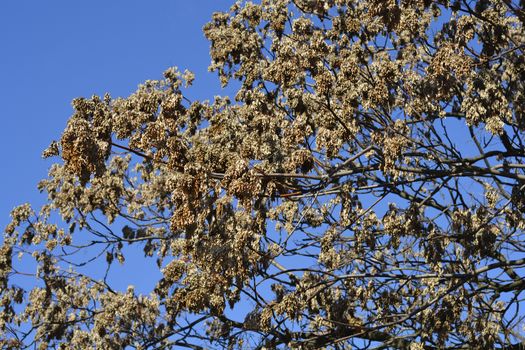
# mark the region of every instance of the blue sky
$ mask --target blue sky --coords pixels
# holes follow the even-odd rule
[[[209,63],[209,44],[202,32],[203,25],[210,20],[213,12],[230,8],[232,0],[202,0],[194,1],[172,0],[100,0],[82,1],[60,0],[0,0],[0,78],[0,113],[3,134],[0,140],[0,147],[3,151],[0,175],[0,227],[2,231],[10,220],[9,214],[13,207],[28,202],[39,208],[46,198],[36,188],[38,181],[46,177],[49,166],[58,159],[44,160],[40,155],[53,139],[59,139],[68,119],[72,112],[71,102],[75,97],[98,95],[108,92],[114,97],[127,96],[135,90],[137,85],[149,79],[160,79],[164,70],[172,66],[192,70],[196,76],[194,86],[187,92],[191,99],[209,99],[218,94],[225,94],[215,74],[207,71]],[[110,276],[116,288],[124,290],[129,283],[135,285],[138,292],[149,292],[159,273],[152,258],[147,264],[143,259],[128,259],[125,265],[113,264]],[[141,247],[135,247],[138,253]]]
[[[202,27],[210,18],[214,11],[227,9],[232,0],[202,0],[194,1],[172,0],[100,0],[82,1],[60,0],[7,0],[0,2],[0,78],[0,114],[3,134],[0,140],[3,157],[0,174],[0,225],[3,229],[9,221],[9,213],[13,207],[24,202],[41,203],[45,199],[36,189],[37,182],[45,177],[52,160],[42,160],[41,153],[51,140],[59,138],[72,110],[70,102],[76,97],[110,92],[112,96],[127,96],[144,80],[161,78],[164,70],[171,66],[192,70],[196,75],[195,87],[189,92],[192,98],[206,99],[222,93],[216,75],[207,72],[209,44],[202,34]]]

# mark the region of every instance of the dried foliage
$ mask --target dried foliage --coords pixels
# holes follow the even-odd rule
[[[193,82],[192,73],[169,69],[161,81],[147,81],[127,98],[96,97],[75,99],[74,112],[59,142],[54,142],[44,155],[61,157],[38,187],[47,194],[47,204],[35,212],[27,203],[14,210],[0,250],[0,344],[3,349],[124,349],[215,348],[268,349],[370,348],[391,349],[523,349],[525,270],[525,56],[524,3],[511,0],[266,0],[235,3],[228,13],[216,13],[203,30],[211,43],[211,70],[217,72],[223,85],[239,86],[235,98],[217,97],[211,102],[190,101],[182,92]],[[96,277],[84,266],[91,265],[102,271],[138,258],[125,249],[132,244],[144,250],[144,264],[156,264],[163,275],[147,295],[112,287],[111,273]]]

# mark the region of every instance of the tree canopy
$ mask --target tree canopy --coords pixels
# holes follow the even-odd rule
[[[203,30],[210,42],[211,70],[237,90],[234,97],[217,97],[212,101],[192,101],[184,95],[194,78],[191,72],[168,69],[161,80],[147,81],[127,98],[93,97],[73,100],[74,111],[61,137],[44,152],[44,157],[60,156],[38,188],[47,195],[47,203],[36,210],[26,203],[14,209],[0,249],[0,344],[3,349],[169,349],[174,348],[307,349],[524,349],[525,229],[525,16],[523,0],[263,0],[235,2],[228,13],[215,13]],[[156,266],[162,275],[148,294],[114,288],[107,272],[116,264],[127,265],[127,245],[141,246],[143,263]],[[95,277],[86,267],[91,265],[106,273]],[[23,270],[33,260],[34,271]]]

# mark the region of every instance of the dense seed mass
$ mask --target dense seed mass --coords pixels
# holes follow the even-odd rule
[[[344,349],[373,347],[399,349],[522,349],[525,252],[524,218],[525,40],[523,4],[512,1],[261,0],[236,2],[227,13],[216,13],[203,30],[211,45],[211,70],[217,72],[223,85],[238,85],[237,95],[208,101],[191,101],[183,95],[194,79],[191,72],[167,69],[162,80],[147,81],[127,98],[96,97],[75,99],[73,113],[60,140],[53,142],[43,155],[61,157],[38,187],[48,195],[48,203],[36,212],[26,203],[14,210],[0,250],[0,344],[3,349],[56,349],[263,348]],[[82,266],[89,264],[102,271],[138,258],[162,271],[150,294],[140,295],[134,288],[114,289],[107,273],[94,278]],[[18,259],[31,259],[36,268],[33,287],[21,287],[17,279],[23,273]],[[144,257],[129,253],[127,245],[141,245]]]

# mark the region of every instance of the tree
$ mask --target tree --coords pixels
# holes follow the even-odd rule
[[[61,157],[38,187],[47,194],[48,202],[38,211],[25,204],[14,210],[0,250],[0,343],[3,349],[19,349],[36,346],[40,349],[268,348],[491,349],[523,349],[525,270],[525,55],[524,3],[510,0],[352,0],[266,0],[235,3],[228,13],[216,13],[203,30],[211,43],[211,70],[216,71],[223,85],[237,86],[235,98],[218,97],[212,102],[189,101],[183,93],[193,80],[192,73],[168,69],[163,80],[146,82],[127,98],[96,97],[75,99],[74,111],[59,142],[53,142],[43,155]],[[82,267],[88,263],[107,271],[117,262],[126,266],[126,246],[142,246],[145,264],[156,263],[162,275],[149,295],[113,289],[111,279],[93,277]],[[30,287],[22,287],[17,279],[22,273],[18,258],[32,259],[38,268]],[[86,252],[96,252],[95,258],[85,262]]]

